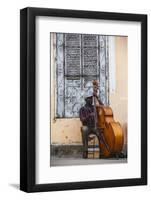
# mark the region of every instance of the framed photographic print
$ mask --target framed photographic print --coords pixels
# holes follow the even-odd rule
[[[27,192],[32,192],[83,189],[111,187],[116,187],[138,185],[147,185],[147,15],[139,14],[99,12],[78,10],[70,10],[39,8],[29,8],[31,7],[20,10],[20,189]]]

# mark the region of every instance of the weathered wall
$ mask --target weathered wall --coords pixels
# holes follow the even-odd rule
[[[124,133],[124,141],[126,144],[127,140],[127,118],[128,100],[127,102],[128,98],[128,54],[127,43],[128,38],[126,37],[117,37],[115,38],[116,60],[116,70],[115,79],[116,83],[115,92],[110,94],[110,104],[113,110],[114,115],[114,119],[120,122],[122,126]]]
[[[51,49],[53,49],[51,56],[51,97],[51,144],[76,144],[81,143],[81,134],[80,130],[81,124],[80,120],[77,118],[64,118],[55,119],[55,109],[56,107],[55,102],[56,91],[55,93],[56,83],[56,77],[55,70],[54,70],[56,67],[56,52],[55,48],[56,44],[54,43],[56,35],[54,34],[52,34],[51,39]]]
[[[116,51],[115,56],[116,54],[116,89],[114,93],[110,94],[110,104],[113,110],[115,120],[120,122],[122,126],[124,133],[125,136],[126,136],[127,118],[127,63],[128,65],[127,56],[127,38],[125,37],[116,37],[115,43]],[[54,52],[51,55],[51,66],[53,66],[51,69],[51,144],[78,144],[82,142],[81,139],[81,134],[80,130],[81,124],[80,120],[78,118],[64,119],[56,119],[54,118],[55,104],[55,74],[54,70],[56,66],[55,65],[55,61],[56,51],[52,51]],[[54,48],[53,43],[55,35],[55,33],[51,39],[51,48]],[[126,137],[125,138],[125,142],[126,141]]]

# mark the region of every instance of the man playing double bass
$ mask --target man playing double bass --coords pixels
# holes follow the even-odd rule
[[[93,134],[92,133],[96,135],[98,139],[99,143],[99,147],[100,149],[100,145],[101,139],[100,134],[97,128],[96,127],[95,122],[96,124],[96,119],[95,108],[93,104],[93,97],[96,97],[100,105],[104,105],[103,104],[98,98],[94,91],[93,91],[90,89],[85,95],[85,100],[86,104],[82,107],[80,108],[79,113],[80,119],[83,125],[81,130],[82,134],[83,150],[83,158],[87,158],[88,156],[88,138],[89,134]],[[101,157],[101,148],[100,151],[99,157]]]

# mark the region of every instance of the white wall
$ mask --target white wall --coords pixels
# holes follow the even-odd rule
[[[128,1],[114,0],[107,0],[103,1],[97,0],[90,0],[84,1],[78,0],[74,1],[68,0],[52,0],[54,1],[46,0],[41,1],[27,0],[13,0],[15,1],[7,0],[1,1],[0,8],[0,80],[0,132],[1,136],[0,143],[0,199],[23,199],[36,200],[40,199],[45,200],[50,199],[75,199],[82,198],[93,199],[91,198],[100,199],[120,199],[124,200],[136,198],[145,199],[150,199],[151,191],[151,186],[128,187],[118,188],[85,190],[77,191],[68,191],[45,193],[26,194],[18,190],[19,178],[19,9],[29,6],[56,8],[90,10],[122,12],[142,13],[149,14],[149,35],[151,34],[150,15],[151,6],[149,0],[138,1],[126,0]],[[150,153],[151,149],[151,137],[149,132],[148,136],[149,150],[148,162],[149,160],[149,168],[150,170],[151,165]],[[149,169],[149,185],[151,182],[151,173]],[[148,55],[150,55],[150,44],[149,47],[149,51]],[[151,44],[150,37],[148,43]],[[147,73],[150,74],[150,68]],[[151,116],[149,113],[149,122]],[[151,60],[149,59],[149,65]],[[150,79],[149,82],[151,84]]]

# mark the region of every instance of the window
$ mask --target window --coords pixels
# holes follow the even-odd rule
[[[87,34],[75,34],[67,33],[69,34],[60,33],[56,33],[56,40],[55,44],[56,48],[56,87],[56,117],[60,118],[67,117],[65,118],[72,117],[79,117],[79,111],[80,107],[84,105],[84,92],[89,89],[92,85],[92,80],[96,79],[99,84],[99,96],[104,104],[108,105],[109,101],[108,95],[109,89],[109,85],[108,84],[109,80],[108,53],[108,36]]]

